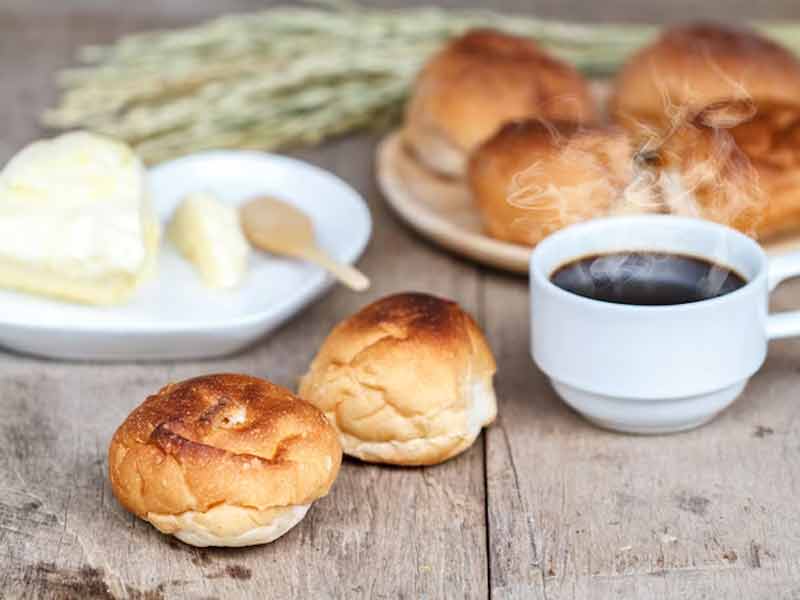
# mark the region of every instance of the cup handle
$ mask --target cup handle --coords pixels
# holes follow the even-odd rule
[[[771,293],[782,281],[800,275],[800,252],[794,252],[770,258],[768,266],[768,286]],[[767,322],[767,337],[772,340],[800,335],[800,311],[785,311],[769,315]]]

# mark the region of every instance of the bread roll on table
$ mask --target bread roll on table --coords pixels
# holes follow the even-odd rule
[[[491,352],[475,321],[455,303],[424,294],[403,293],[378,300],[339,324],[328,336],[301,382],[299,395],[322,410],[338,430],[344,453],[366,461],[402,465],[428,465],[442,462],[467,449],[475,440],[483,427],[494,421],[497,405],[491,380],[497,367]]]
[[[666,130],[687,113],[697,113],[705,107],[722,101],[737,100],[746,101],[752,105],[754,114],[742,118],[741,122],[730,126],[730,134],[756,169],[759,185],[767,201],[766,212],[755,232],[761,236],[769,236],[800,228],[800,61],[788,50],[755,32],[737,30],[717,25],[696,24],[669,29],[654,43],[634,55],[617,76],[610,103],[610,112],[617,121],[633,131]]]
[[[270,382],[245,375],[221,374],[199,377],[165,387],[134,410],[116,432],[109,447],[109,472],[113,492],[123,506],[164,532],[194,546],[244,546],[274,541],[300,521],[313,501],[327,494],[337,475],[341,461],[341,450],[336,433],[319,410]]]
[[[470,31],[451,42],[428,62],[418,77],[406,109],[405,139],[422,163],[438,173],[457,177],[464,173],[469,153],[508,121],[528,117],[569,120],[578,122],[594,120],[595,107],[586,81],[572,66],[549,55],[532,40],[487,29]]]

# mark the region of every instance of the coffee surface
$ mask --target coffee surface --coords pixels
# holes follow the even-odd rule
[[[562,265],[551,276],[551,281],[558,287],[581,296],[607,302],[634,305],[674,305],[700,301],[724,295],[744,286],[747,282],[742,276],[727,267],[719,265],[702,258],[678,254],[636,251],[586,256]]]

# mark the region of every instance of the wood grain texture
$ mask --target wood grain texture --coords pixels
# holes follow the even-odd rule
[[[59,363],[0,352],[0,597],[5,598],[486,598],[777,598],[800,599],[800,524],[796,498],[800,495],[800,342],[774,343],[767,363],[743,396],[721,419],[698,431],[671,437],[643,438],[611,434],[590,427],[558,401],[528,358],[527,294],[524,280],[477,268],[432,247],[400,224],[385,207],[371,175],[375,138],[355,137],[297,154],[350,180],[369,199],[376,233],[360,266],[373,278],[373,288],[363,297],[339,288],[269,337],[237,356],[205,362],[113,365]],[[114,429],[134,406],[163,383],[213,371],[242,371],[293,387],[330,327],[371,299],[407,288],[436,293],[456,299],[483,321],[498,358],[499,423],[465,455],[436,468],[403,470],[346,462],[330,496],[318,502],[299,526],[273,545],[241,550],[195,549],[171,540],[122,510],[112,497],[106,478],[105,451]],[[53,72],[69,63],[78,44],[110,41],[123,32],[188,23],[230,10],[244,10],[266,6],[255,0],[143,2],[2,0],[0,7],[0,162],[41,133],[35,116],[54,101]],[[627,0],[599,3],[541,1],[534,9],[542,15],[575,18],[686,19],[695,2],[643,3]],[[725,9],[725,18],[798,16],[795,1],[762,3],[713,1],[699,8],[707,18]],[[775,296],[776,309],[800,305],[800,285],[785,285]],[[532,10],[529,3],[518,0],[491,4],[498,10]]]
[[[800,384],[800,342],[773,343],[765,368],[754,377],[744,395],[717,420],[698,430],[678,435],[653,437],[619,435],[594,428],[559,402],[543,375],[535,369],[528,358],[527,339],[517,332],[528,316],[528,297],[511,279],[491,274],[484,282],[484,305],[502,307],[502,311],[485,311],[488,339],[498,351],[499,424],[485,434],[492,598],[629,598],[800,597],[800,515],[795,507],[800,483],[800,433],[797,426],[800,410],[793,390]],[[788,309],[800,295],[797,283],[776,293],[775,308]]]
[[[59,363],[0,353],[0,598],[292,598],[484,598],[487,594],[485,507],[482,442],[446,465],[423,469],[391,469],[347,461],[330,495],[317,503],[299,526],[273,545],[241,550],[193,549],[158,533],[150,525],[128,515],[113,499],[106,477],[106,449],[113,431],[133,407],[166,382],[214,371],[237,371],[263,376],[293,388],[332,325],[374,298],[405,289],[423,290],[459,300],[468,310],[477,311],[479,283],[474,267],[455,261],[409,235],[390,215],[376,190],[370,168],[375,140],[365,137],[336,141],[321,149],[297,154],[350,181],[368,198],[376,226],[372,243],[360,264],[374,279],[370,293],[362,296],[339,288],[271,336],[239,355],[220,360],[189,363],[111,365]],[[6,129],[0,141],[0,159],[5,160],[22,144],[43,134],[35,125],[36,114],[53,99],[52,76],[80,43],[111,39],[123,30],[154,26],[154,15],[106,14],[93,18],[91,12],[75,20],[0,18],[0,72],[4,73],[0,112]]]

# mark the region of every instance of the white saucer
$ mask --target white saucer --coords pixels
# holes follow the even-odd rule
[[[316,266],[253,251],[246,277],[239,289],[218,292],[203,285],[192,266],[182,258],[167,240],[162,240],[157,277],[145,283],[127,305],[112,307],[94,307],[67,303],[14,292],[0,291],[0,344],[10,349],[48,357],[87,360],[136,360],[201,358],[227,354],[243,347],[280,325],[331,286],[333,280]],[[225,201],[235,205],[260,194],[270,194],[301,208],[312,218],[320,245],[338,260],[352,264],[362,253],[370,237],[371,219],[367,206],[359,194],[339,178],[307,163],[281,156],[249,151],[213,151],[193,155],[156,166],[148,174],[154,207],[165,224],[184,195],[193,191],[210,191]]]

